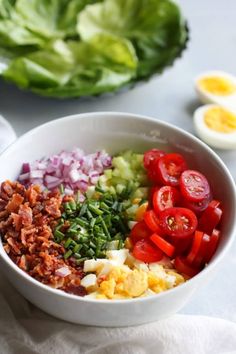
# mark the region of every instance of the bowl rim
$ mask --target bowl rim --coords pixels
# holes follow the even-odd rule
[[[81,302],[105,304],[112,304],[117,305],[122,303],[126,304],[150,301],[154,298],[159,299],[166,295],[180,291],[194,283],[198,280],[203,279],[216,265],[220,263],[232,245],[234,237],[236,233],[236,222],[232,226],[232,230],[230,235],[224,246],[220,252],[208,265],[192,278],[181,284],[175,287],[162,292],[145,297],[140,297],[128,299],[95,299],[86,297],[82,297],[64,292],[63,290],[53,288],[36,280],[17,266],[6,253],[3,247],[1,237],[0,240],[0,257],[2,261],[6,263],[12,270],[16,272],[19,277],[25,279],[26,283],[28,281],[43,291],[45,291],[63,298]],[[228,183],[230,183],[233,196],[233,205],[236,212],[236,187],[232,176],[224,162],[208,145],[192,134],[175,125],[153,117],[132,113],[109,111],[99,111],[97,112],[80,113],[61,117],[39,125],[25,133],[16,140],[0,153],[0,160],[3,155],[11,151],[18,144],[27,137],[32,135],[39,130],[56,125],[61,122],[69,121],[77,119],[81,120],[89,118],[96,119],[106,116],[106,118],[114,119],[117,117],[124,120],[129,119],[148,121],[168,128],[174,131],[177,131],[184,136],[194,141],[206,150],[214,158],[218,165],[220,165],[228,179]]]

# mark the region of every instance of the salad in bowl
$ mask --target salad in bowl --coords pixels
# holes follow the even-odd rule
[[[16,182],[2,181],[0,195],[1,199],[0,230],[5,250],[10,257],[19,267],[37,280],[54,288],[63,290],[72,294],[98,299],[126,299],[152,295],[172,288],[184,282],[198,273],[211,259],[217,247],[220,237],[219,223],[222,215],[220,201],[215,200],[206,177],[197,170],[190,170],[183,156],[177,153],[168,153],[154,148],[140,155],[129,150],[113,157],[101,150],[87,155],[77,147],[69,152],[63,151],[58,154],[29,163],[23,164],[21,173]]]
[[[0,175],[1,184],[0,193],[0,260],[1,268],[15,287],[30,301],[45,311],[62,319],[77,323],[102,326],[119,326],[145,323],[173,314],[181,308],[199,286],[212,276],[226,253],[233,239],[235,230],[235,186],[229,172],[217,155],[201,141],[180,129],[155,119],[130,114],[105,112],[77,115],[56,120],[40,126],[21,137],[0,155],[1,170]]]

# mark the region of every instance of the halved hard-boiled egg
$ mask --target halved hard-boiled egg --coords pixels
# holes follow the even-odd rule
[[[230,74],[223,71],[208,71],[198,76],[195,80],[195,88],[199,98],[202,103],[216,103],[224,106],[229,108],[236,109],[236,77]]]
[[[195,111],[194,116],[194,124],[197,135],[204,141],[209,145],[216,148],[225,149],[236,149],[236,111],[230,110],[222,106],[215,104],[209,104],[200,107]]]

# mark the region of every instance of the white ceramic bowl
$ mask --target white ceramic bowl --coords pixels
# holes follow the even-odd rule
[[[93,300],[71,295],[44,285],[32,278],[14,264],[5,252],[0,243],[0,265],[7,277],[21,294],[34,304],[48,313],[61,319],[81,324],[101,326],[119,326],[136,325],[161,319],[177,312],[190,298],[197,289],[210,279],[223,260],[226,253],[230,246],[236,231],[235,217],[236,213],[236,196],[234,182],[229,172],[221,160],[209,147],[193,136],[176,127],[155,119],[131,114],[105,112],[107,113],[93,113],[70,116],[47,123],[27,133],[5,150],[0,157],[0,181],[7,179],[15,179],[19,173],[22,163],[55,153],[63,149],[69,149],[75,146],[82,148],[87,152],[93,152],[98,149],[106,149],[109,153],[113,154],[125,149],[132,149],[141,152],[152,147],[160,148],[164,150],[183,153],[188,162],[190,167],[198,169],[206,175],[212,186],[214,196],[222,201],[224,212],[222,223],[222,236],[220,244],[215,255],[208,266],[196,276],[182,285],[157,295],[129,300]]]

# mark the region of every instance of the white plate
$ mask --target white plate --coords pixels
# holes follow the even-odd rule
[[[9,122],[4,118],[0,114],[0,152],[1,152],[9,145],[14,141],[16,140],[16,134]]]

